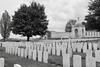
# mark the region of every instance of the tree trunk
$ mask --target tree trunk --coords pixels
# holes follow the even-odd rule
[[[5,43],[5,39],[6,39],[4,36],[3,40]]]
[[[31,40],[30,39],[29,35],[28,37],[27,35],[27,41]]]
[[[4,31],[4,35],[3,39],[4,43],[6,39],[6,35]]]

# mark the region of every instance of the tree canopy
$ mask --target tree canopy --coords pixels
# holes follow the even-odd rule
[[[19,9],[18,10],[17,12],[16,10],[12,20],[12,31],[14,34],[18,34],[23,36],[27,36],[27,41],[29,41],[29,38],[33,36],[34,34],[34,36],[38,35],[42,36],[45,35],[46,32],[48,27],[47,28],[48,22],[47,17],[45,13],[45,9],[44,5],[38,4],[40,3],[33,2],[28,6],[25,4],[21,5]]]
[[[89,4],[88,8],[89,6],[88,11],[89,9],[89,13],[85,18],[85,20],[88,22],[84,25],[86,25],[86,29],[89,30],[95,30],[100,31],[100,0],[90,0]]]
[[[65,28],[65,32],[71,32],[72,26],[76,24],[76,20],[72,19],[68,21]]]
[[[2,17],[0,23],[1,33],[1,37],[2,35],[4,42],[6,38],[7,39],[10,35],[10,26],[11,20],[9,15],[7,11],[5,11],[2,15]]]

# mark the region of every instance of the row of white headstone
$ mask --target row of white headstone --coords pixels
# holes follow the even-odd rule
[[[63,53],[65,53],[68,52],[72,50],[73,52],[76,52],[77,51],[77,52],[82,52],[83,49],[83,53],[86,53],[86,50],[90,49],[89,50],[97,50],[98,45],[96,43],[92,43],[92,42],[65,42],[65,43],[52,43],[52,44],[47,44],[47,46],[45,46],[46,48],[50,48],[46,50],[52,51],[50,53],[52,53],[53,55],[56,55],[59,56],[61,54],[60,52],[62,52],[62,55],[63,55]],[[51,49],[51,50],[50,50]]]
[[[39,40],[39,42],[49,43],[53,43],[57,42],[55,43],[62,42],[70,42],[68,41],[75,42],[79,42],[92,41],[98,41],[98,39],[100,39],[100,38],[79,38],[81,39],[77,38],[79,39],[74,39],[68,38],[70,39],[66,39],[54,40]],[[36,43],[37,43],[37,42],[36,41]]]
[[[100,62],[100,50],[95,50],[94,52],[90,50],[87,50],[86,55],[87,56],[93,57],[93,53],[94,54],[95,60],[96,62]]]
[[[96,61],[94,57],[90,56],[86,56],[85,62],[84,62],[86,67],[96,67]],[[72,63],[73,67],[82,67],[82,57],[79,55],[73,55],[73,65]],[[63,67],[71,67],[70,58],[70,54],[65,54],[63,57]]]
[[[93,51],[97,50],[98,46],[96,43],[90,42],[71,42],[73,43],[69,42],[64,42],[66,43],[57,43],[47,44],[43,44],[46,46],[44,47],[48,52],[50,54],[60,56],[64,54],[65,53],[79,52],[86,53],[87,50],[92,50]],[[42,44],[37,44],[37,46],[40,46]]]
[[[27,58],[32,59],[36,61],[37,58],[39,62],[43,62],[42,61],[45,63],[48,63],[48,52],[46,51],[34,49],[27,48],[19,47],[13,47],[15,46],[11,47],[10,45],[10,48],[8,44],[8,47],[6,44],[5,50],[6,48],[6,53],[14,55],[21,56],[22,58],[25,57],[25,58],[29,57]]]
[[[87,50],[85,58],[85,62],[83,62],[87,64],[84,66],[89,67],[96,67],[96,62],[100,62],[100,50],[96,50],[94,54],[96,55],[93,57],[93,52],[91,50]],[[69,54],[64,54],[63,57],[63,67],[70,67],[71,63],[70,62],[70,58],[73,58],[73,67],[82,67],[82,57],[79,55],[73,55],[73,57]]]
[[[70,66],[70,62],[67,62],[70,61],[70,58],[69,57],[72,57],[72,52],[77,50],[77,51],[82,53],[81,50],[83,50],[83,53],[86,53],[86,65],[87,67],[91,67],[90,65],[91,65],[95,67],[95,63],[94,62],[100,62],[100,57],[99,56],[100,56],[100,50],[97,50],[98,45],[92,42],[63,42],[64,43],[56,42],[56,43],[43,43],[43,42],[35,42],[35,43],[16,43],[16,42],[15,43],[4,43],[5,45],[4,46],[6,48],[6,53],[13,54],[13,55],[17,55],[22,57],[27,57],[28,56],[29,59],[33,59],[33,60],[36,60],[37,57],[39,62],[43,61],[43,62],[48,63],[48,54],[57,55],[57,56],[60,56],[61,53],[60,52],[62,52],[62,56],[63,56],[63,67],[65,67],[66,66],[67,67],[66,64],[68,65],[68,67]],[[81,62],[78,62],[78,60],[75,60],[75,61],[77,61],[77,62],[74,62],[74,59],[76,59],[77,57],[76,55],[73,56],[73,65],[74,67],[80,67],[81,65],[78,66],[77,64],[77,62],[81,64]],[[93,52],[95,53],[95,57],[92,56]],[[76,58],[74,58],[74,56],[75,56]],[[77,66],[74,66],[74,65],[77,65]],[[23,47],[25,47],[24,49]],[[66,53],[68,53],[68,55]],[[92,65],[93,63],[94,65]],[[92,61],[90,62],[90,61]],[[65,60],[66,59],[66,60]],[[81,60],[82,61],[82,60]]]
[[[72,56],[72,52],[76,52],[77,51],[78,52],[85,53],[88,51],[86,50],[96,51],[98,46],[96,43],[90,42],[76,42],[68,41],[70,42],[66,41],[68,42],[61,42],[63,43],[59,42],[48,43],[40,42],[33,42],[35,43],[29,42],[5,42],[4,41],[3,46],[6,47],[6,52],[10,54],[12,53],[13,55],[15,52],[15,55],[22,56],[22,57],[25,56],[25,57],[29,56],[30,59],[32,56],[32,55],[36,56],[34,55],[35,53],[37,58],[38,56],[39,51],[41,55],[41,51],[43,55],[44,52],[47,52],[48,54],[60,56],[62,55],[62,56],[67,53],[71,54]],[[25,47],[25,49],[23,48],[18,48],[21,47]]]
[[[4,58],[0,58],[0,67],[5,67],[5,59]],[[22,66],[18,64],[14,64],[14,67],[20,67]]]
[[[100,62],[100,56],[99,58],[100,54],[100,50],[97,50],[95,54],[95,57],[92,56],[92,52],[90,52],[88,51],[86,56],[86,60],[85,58],[86,61],[85,60],[86,65],[86,67],[96,67],[96,62]],[[82,67],[82,59],[80,55],[73,55],[73,67]],[[70,54],[64,54],[63,57],[63,67],[70,67],[71,63],[70,65],[70,58],[71,58]],[[5,63],[4,59],[5,58],[0,58],[0,67],[4,67],[4,61]],[[22,67],[20,65],[16,64],[14,64],[14,67]],[[99,59],[99,60],[98,61],[98,59]]]
[[[15,47],[21,47],[19,46],[23,47],[34,50],[34,49],[39,50],[41,49],[43,51],[47,51],[48,53],[48,54],[60,56],[64,54],[65,53],[69,53],[70,52],[71,54],[72,50],[74,52],[80,52],[87,53],[85,52],[89,49],[90,50],[97,50],[98,46],[96,43],[90,42],[72,42],[68,41],[70,42],[65,42],[59,43],[61,42],[47,43],[40,42],[30,43],[23,43],[25,42],[19,43],[21,42],[17,43],[16,42],[8,43],[3,43],[6,45],[3,47],[10,47],[8,48]],[[16,49],[16,50],[19,48],[13,48],[13,50]],[[23,48],[22,50],[24,50]]]

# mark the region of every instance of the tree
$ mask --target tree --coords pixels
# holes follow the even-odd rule
[[[87,21],[86,25],[85,25],[87,30],[95,30],[100,31],[100,0],[90,0],[89,5],[89,9],[88,7],[89,13],[85,18],[86,22]]]
[[[82,22],[82,25],[85,25],[86,23],[87,22]]]
[[[71,21],[70,19],[66,25],[65,30],[65,32],[71,32],[72,26],[76,24],[76,20],[71,19]]]
[[[10,35],[10,26],[11,20],[9,15],[7,11],[5,11],[2,15],[2,17],[0,22],[1,32],[1,37],[2,35],[4,42],[6,38],[7,39]]]
[[[47,28],[48,22],[47,17],[45,13],[45,7],[44,6],[39,4],[40,3],[33,2],[28,6],[24,4],[22,5],[21,6],[18,10],[18,11],[15,12],[15,16],[14,14],[12,21],[13,19],[12,26],[12,31],[14,34],[18,34],[24,36],[28,37],[27,38],[27,40],[28,42],[31,36],[32,38],[33,34],[34,36],[39,35],[42,37],[44,35],[45,35],[46,32],[48,27]]]

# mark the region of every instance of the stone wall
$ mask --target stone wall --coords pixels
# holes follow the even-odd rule
[[[70,32],[51,32],[51,38],[69,38],[71,34]]]

